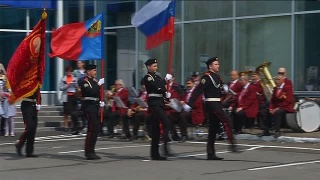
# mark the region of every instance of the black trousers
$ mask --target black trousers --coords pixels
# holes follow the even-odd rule
[[[0,130],[0,136],[3,135],[4,135],[5,131],[5,127],[4,129],[5,125],[5,118],[1,117],[0,118],[1,122],[0,123],[1,123],[0,127],[1,125]]]
[[[34,150],[34,145],[35,137],[38,121],[36,106],[36,103],[34,102],[22,101],[21,105],[21,109],[25,128],[24,132],[23,132],[18,140],[17,145],[19,147],[23,147],[23,146],[26,141],[26,154],[29,155],[33,154]]]
[[[96,143],[97,139],[100,129],[100,121],[98,117],[98,113],[92,112],[85,112],[85,113],[87,117],[88,123],[88,127],[87,134],[85,142],[85,153],[86,155],[90,154],[94,154],[95,152],[94,148],[95,148]]]
[[[216,135],[220,127],[220,123],[222,123],[225,130],[227,136],[231,144],[234,144],[234,140],[232,132],[232,126],[230,117],[224,112],[222,107],[221,102],[206,102],[205,105],[205,109],[207,113],[209,121],[209,128],[207,144],[207,154],[214,155],[215,153],[215,145]]]
[[[270,115],[270,118],[269,118],[265,118],[260,120],[260,126],[262,130],[268,130],[272,125],[273,124],[274,130],[278,131],[280,130],[282,125],[285,124],[286,116],[287,111],[283,109],[278,109],[272,116],[269,112],[267,115],[267,117]],[[272,120],[274,120],[274,125],[272,122]]]
[[[160,132],[160,124],[162,124],[162,129],[163,133],[162,136],[164,144],[166,145],[169,139],[170,123],[170,121],[167,115],[165,114],[164,107],[159,105],[151,105],[153,106],[149,106],[149,110],[151,113],[151,122],[152,132],[151,151],[151,157],[155,158],[160,156],[159,152]]]
[[[71,114],[71,119],[73,123],[73,131],[79,131],[87,124],[84,112],[81,110],[75,110],[77,111],[73,111]],[[83,126],[82,128],[80,127],[79,122],[79,118],[81,118]]]
[[[175,126],[177,124],[179,126],[181,135],[183,136],[187,136],[187,131],[188,121],[192,121],[192,119],[191,112],[174,112],[169,115],[169,118],[171,122],[171,134],[175,135],[177,134]]]
[[[104,111],[104,121],[106,124],[108,131],[108,135],[113,134],[114,132],[114,127],[117,123],[119,118],[121,117],[119,113],[117,111],[113,112],[112,113],[111,109],[106,110],[108,111]]]
[[[141,112],[143,111],[139,112],[138,112],[133,115],[131,119],[131,124],[133,124],[133,131],[132,131],[134,136],[137,136],[138,135],[139,127],[142,122],[146,123],[146,116],[145,112]]]

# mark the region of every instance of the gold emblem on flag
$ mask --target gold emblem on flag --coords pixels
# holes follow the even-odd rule
[[[36,34],[30,41],[30,49],[32,57],[30,58],[33,60],[38,58],[39,56],[40,49],[41,45],[41,36],[40,34]]]
[[[91,38],[98,36],[100,36],[101,26],[102,22],[101,24],[101,20],[97,20],[99,21],[94,22],[86,33],[87,36]]]

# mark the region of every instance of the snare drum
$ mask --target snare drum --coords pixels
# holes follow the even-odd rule
[[[286,116],[288,126],[294,130],[294,131],[301,132],[313,132],[319,129],[320,125],[320,108],[318,104],[316,102],[312,101],[306,101],[299,104],[299,105],[296,113],[288,113]]]

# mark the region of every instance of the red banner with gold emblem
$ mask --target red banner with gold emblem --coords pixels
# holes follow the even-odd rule
[[[45,62],[45,56],[46,36],[45,32],[46,24],[46,20],[47,14],[43,11],[41,19],[30,34],[22,41],[14,53],[9,62],[7,70],[7,76],[10,88],[11,88],[12,94],[9,99],[10,103],[13,103],[31,95],[39,88],[41,88],[44,76]]]

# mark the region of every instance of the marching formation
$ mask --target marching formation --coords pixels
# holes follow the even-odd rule
[[[221,60],[217,57],[212,57],[206,61],[207,71],[201,76],[197,71],[185,80],[185,85],[181,85],[175,82],[174,74],[170,73],[172,62],[172,43],[174,32],[175,1],[151,1],[133,16],[131,23],[147,36],[146,49],[154,48],[166,41],[170,41],[168,72],[163,79],[157,72],[159,59],[149,59],[144,63],[148,72],[140,81],[141,90],[138,94],[134,89],[126,88],[123,79],[117,79],[112,87],[104,94],[104,34],[104,17],[103,12],[84,22],[67,24],[52,32],[50,57],[57,57],[67,60],[77,61],[78,69],[73,71],[71,65],[65,68],[65,75],[60,79],[59,88],[62,92],[63,114],[65,131],[73,130],[73,134],[79,134],[82,129],[87,133],[84,147],[85,157],[89,160],[96,160],[102,158],[95,153],[95,147],[99,134],[111,138],[115,136],[114,126],[121,123],[123,138],[129,140],[137,140],[139,133],[139,127],[141,123],[146,124],[147,139],[151,139],[151,149],[150,156],[152,160],[166,160],[168,156],[174,156],[169,146],[170,140],[183,142],[189,139],[187,129],[189,125],[198,127],[205,124],[208,126],[207,153],[207,160],[223,160],[216,155],[215,146],[216,139],[221,138],[221,134],[225,134],[230,143],[229,151],[237,153],[238,149],[235,141],[234,134],[241,134],[244,127],[249,128],[255,125],[259,126],[263,132],[258,136],[269,136],[272,132],[275,138],[280,135],[280,129],[285,123],[286,115],[295,112],[292,83],[286,76],[286,68],[279,68],[277,76],[273,79],[267,69],[270,63],[264,63],[255,70],[239,72],[235,70],[230,71],[230,82],[226,84],[219,74]],[[15,114],[15,108],[14,103],[21,100],[21,108],[25,129],[15,145],[16,151],[19,156],[23,156],[22,149],[26,143],[26,157],[38,157],[34,153],[34,144],[38,120],[38,112],[41,108],[41,98],[40,91],[44,78],[46,50],[46,36],[45,32],[47,15],[44,10],[41,19],[30,34],[23,40],[10,60],[7,74],[2,70],[0,74],[0,115],[6,123],[6,128],[5,136],[15,136],[13,118]],[[97,66],[93,64],[84,65],[86,60],[100,60],[102,78],[97,80]],[[69,128],[69,116],[72,121],[72,128]],[[180,130],[180,135],[177,130],[176,125]],[[79,124],[80,119],[82,123],[82,128]],[[129,130],[132,123],[132,132]]]

